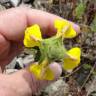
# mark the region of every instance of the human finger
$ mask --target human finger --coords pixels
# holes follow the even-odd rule
[[[63,19],[60,17],[55,15],[42,11],[34,9],[27,8],[21,7],[17,7],[19,8],[15,8],[9,9],[5,11],[0,12],[1,16],[0,14],[0,32],[6,39],[14,41],[18,41],[23,40],[24,34],[24,30],[27,29],[25,28],[34,24],[36,24],[40,25],[41,28],[44,35],[47,34],[45,35],[50,35],[55,34],[56,31],[54,27],[54,20],[57,19]],[[75,30],[79,32],[80,30],[79,26],[73,23],[73,26]]]

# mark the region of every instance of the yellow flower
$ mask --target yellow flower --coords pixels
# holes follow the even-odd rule
[[[76,47],[74,48],[73,48],[67,52],[68,57],[64,58],[64,62],[63,66],[64,70],[69,71],[67,70],[72,70],[78,66],[80,62],[81,51],[80,48]]]
[[[24,42],[25,47],[32,47],[39,46],[39,47],[41,54],[40,60],[38,62],[40,63],[33,64],[29,66],[29,71],[35,75],[36,77],[37,78],[43,80],[53,80],[54,78],[54,74],[52,70],[50,69],[49,64],[51,63],[48,63],[53,61],[51,60],[55,60],[55,59],[54,59],[53,59],[55,55],[54,54],[56,54],[56,55],[58,57],[55,57],[56,59],[56,61],[60,56],[60,59],[62,62],[61,58],[63,59],[64,57],[64,62],[63,66],[64,70],[69,71],[67,70],[71,70],[78,66],[80,62],[81,51],[80,48],[76,47],[71,49],[72,50],[66,51],[64,50],[66,49],[63,50],[63,39],[62,38],[58,38],[56,37],[62,36],[64,38],[72,38],[76,36],[76,33],[72,25],[73,24],[65,20],[55,20],[55,24],[54,25],[57,30],[57,32],[56,36],[50,38],[44,39],[42,37],[39,25],[36,24],[31,26],[32,27],[28,27],[25,31]],[[54,51],[52,51],[55,45],[56,45],[56,50],[56,51]],[[59,45],[60,48],[59,49],[57,48]],[[56,52],[57,51],[57,53],[59,53],[61,54],[58,54],[57,55]],[[66,53],[67,55],[66,57],[65,55]],[[60,51],[62,49],[63,51]],[[63,53],[64,55],[62,55]]]
[[[25,32],[24,43],[25,47],[32,47],[39,46],[41,42],[39,42],[43,40],[43,39],[41,35],[41,31],[40,30],[39,25],[36,24],[26,29]],[[46,59],[40,64],[33,64],[29,67],[29,71],[33,73],[38,79],[41,79],[44,80],[42,79],[47,80],[53,80],[54,79],[54,75],[51,69],[47,66],[45,65],[48,63]]]
[[[47,66],[45,68],[41,65],[43,64],[33,64],[29,67],[29,71],[35,75],[37,79],[44,80],[53,80],[54,79],[54,75],[51,69]]]
[[[63,37],[66,38],[72,38],[76,36],[76,32],[73,27],[71,22],[69,22],[65,20],[55,20],[55,24],[54,25],[57,30],[57,34],[55,35],[60,36],[60,33],[62,35],[63,33]]]
[[[42,41],[42,37],[40,29],[38,25],[36,24],[32,26],[27,28],[25,31],[24,43],[25,47],[30,47],[39,46],[40,44],[41,39]]]

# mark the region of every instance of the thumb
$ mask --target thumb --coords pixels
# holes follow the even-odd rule
[[[12,89],[13,87],[15,91],[16,89],[17,94],[20,94],[20,96],[32,96],[32,94],[34,94],[41,90],[41,89],[45,87],[49,84],[56,80],[61,75],[62,71],[61,66],[57,63],[53,62],[55,63],[50,64],[50,70],[51,68],[53,72],[55,76],[55,77],[53,81],[43,80],[39,80],[33,75],[35,74],[29,73],[30,72],[26,69],[24,69],[12,74],[8,76],[9,80],[8,78],[8,84],[9,82],[10,86],[12,86]]]

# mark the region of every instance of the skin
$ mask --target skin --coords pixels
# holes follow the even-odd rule
[[[39,24],[41,28],[43,37],[44,36],[51,36],[55,34],[56,32],[55,28],[54,27],[54,20],[57,19],[63,19],[55,15],[41,11],[33,9],[26,8],[22,7],[17,7],[19,8],[15,8],[9,9],[5,11],[1,11],[0,14],[0,63],[1,71],[3,71],[6,65],[16,56],[22,51],[24,47],[23,48],[23,44],[24,30],[29,26],[35,24]],[[52,81],[41,80],[37,80],[33,74],[28,72],[27,68],[26,68],[12,74],[8,75],[0,73],[0,95],[3,96],[31,96],[40,90],[44,87],[51,83]],[[60,65],[54,62],[51,65],[50,63],[50,67],[54,73],[55,77],[54,81],[55,80],[59,77],[62,71]],[[74,29],[78,32],[80,32],[80,27],[73,23],[73,25]]]

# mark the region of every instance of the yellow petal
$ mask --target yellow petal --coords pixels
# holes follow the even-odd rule
[[[26,47],[30,47],[39,46],[40,44],[39,40],[40,42],[42,39],[41,32],[39,26],[36,24],[26,29],[25,31],[24,44]]]
[[[41,79],[42,66],[41,66],[37,64],[33,64],[29,67],[29,71],[35,75],[37,77],[35,78]]]
[[[55,21],[54,25],[57,30],[57,34],[56,35],[58,36],[63,33],[63,37],[66,38],[72,38],[76,36],[76,32],[73,27],[71,22],[70,22],[66,20],[55,20]]]
[[[53,80],[54,79],[54,75],[52,71],[49,67],[45,68],[43,68],[41,64],[33,64],[29,67],[29,71],[35,75],[36,77],[37,78],[41,80]]]
[[[73,28],[71,24],[68,29],[65,33],[64,39],[65,38],[72,38],[76,37],[76,32]]]
[[[68,71],[66,70],[72,70],[78,66],[80,62],[81,51],[80,48],[76,47],[74,48],[73,48],[66,53],[70,56],[65,58],[64,57],[64,62],[63,66],[64,70]],[[72,58],[71,59],[71,57],[72,57]]]
[[[57,30],[59,29],[62,30],[62,28],[66,26],[68,23],[65,21],[57,19],[56,21],[55,19],[54,25]]]
[[[45,71],[43,75],[44,80],[53,80],[54,79],[54,75],[52,71],[48,66],[45,70]]]

